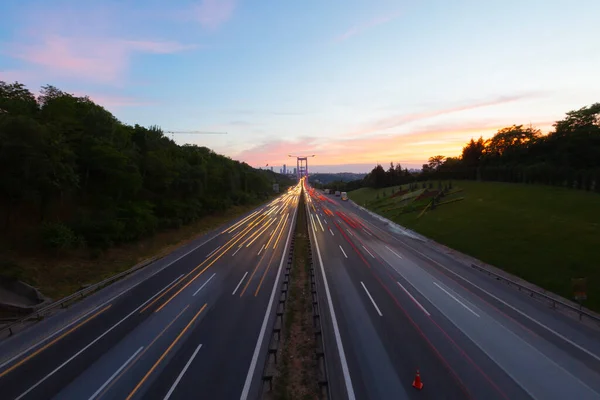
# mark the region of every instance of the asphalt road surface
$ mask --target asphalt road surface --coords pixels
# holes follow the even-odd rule
[[[528,399],[600,399],[600,334],[595,331],[500,283],[457,262],[423,239],[394,231],[373,216],[334,196],[308,195],[306,210],[297,210],[299,188],[211,234],[192,242],[150,266],[10,338],[0,342],[0,399],[252,399],[257,398],[274,311],[273,305],[297,212],[307,212],[317,279],[330,389],[333,399]],[[411,386],[418,368],[424,386],[420,391]]]
[[[100,292],[69,309],[35,325],[15,336],[0,342],[0,398],[5,399],[168,399],[237,399],[256,398],[260,386],[269,328],[274,316],[273,299],[282,277],[281,272],[296,215],[300,191],[298,187],[267,205],[223,228],[211,236],[200,239],[133,277]]]
[[[307,205],[318,286],[330,386],[333,398],[366,399],[559,399],[600,399],[600,334],[517,291],[463,265],[419,238],[391,232],[389,227],[349,202],[334,196],[313,192],[308,196]],[[412,384],[418,368],[423,385],[422,391],[415,389]]]

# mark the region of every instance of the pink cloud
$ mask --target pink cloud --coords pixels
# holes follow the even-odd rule
[[[368,21],[366,23],[359,25],[353,27],[344,33],[340,35],[335,37],[333,41],[337,43],[344,41],[363,32],[368,29],[372,28],[376,26],[384,24],[397,18],[401,15],[398,13],[383,17],[378,17]]]
[[[230,19],[235,9],[236,5],[235,0],[202,0],[199,4],[194,7],[191,14],[193,19],[197,20],[204,28],[215,29]]]
[[[32,71],[24,70],[4,70],[0,72],[0,80],[5,82],[10,83],[17,81],[23,83],[27,83],[37,79],[37,76]]]
[[[533,97],[538,94],[530,93],[526,94],[509,96],[501,96],[496,98],[474,102],[473,103],[447,108],[400,115],[395,115],[377,120],[372,122],[350,135],[352,136],[359,136],[393,128],[414,122],[439,116],[486,107],[500,105],[525,99]]]
[[[126,71],[133,53],[138,52],[160,54],[168,54],[182,51],[194,47],[175,42],[155,41],[136,41],[116,39],[69,37],[58,35],[45,35],[40,43],[32,45],[13,45],[9,52],[12,56],[56,73],[70,77],[75,76],[101,82],[114,82],[120,79]]]
[[[313,164],[326,165],[336,165],[352,163],[386,163],[399,161],[404,164],[419,165],[425,162],[432,155],[441,154],[447,156],[458,156],[467,142],[472,138],[484,137],[489,138],[506,124],[481,122],[468,124],[463,126],[433,127],[408,134],[396,134],[382,135],[375,137],[355,137],[339,139],[286,141],[272,140],[238,153],[234,158],[242,160],[251,165],[263,165],[268,162],[273,165],[279,165],[290,162],[287,154],[297,148],[302,148],[306,154],[316,154]],[[551,123],[544,121],[533,125],[541,128],[549,127]]]

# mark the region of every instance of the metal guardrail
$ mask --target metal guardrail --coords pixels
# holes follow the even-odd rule
[[[524,291],[529,293],[531,297],[538,297],[548,301],[552,304],[552,308],[556,309],[560,306],[574,312],[576,312],[579,316],[580,321],[584,316],[592,320],[597,323],[600,323],[600,317],[597,316],[585,310],[581,307],[574,306],[563,301],[559,300],[539,291],[529,288],[519,283],[493,272],[488,269],[471,263],[471,267],[492,276],[498,280],[506,282],[509,286],[513,285],[517,287],[519,291]]]
[[[600,317],[589,312],[583,309],[582,306],[578,307],[552,297],[533,289],[531,289],[519,283],[504,277],[485,268],[474,264],[470,264],[471,267],[494,277],[498,280],[504,281],[509,285],[513,285],[517,287],[519,291],[524,291],[529,292],[531,297],[538,297],[548,301],[552,304],[552,308],[556,309],[560,306],[578,314],[580,321],[585,316],[596,323],[600,324]],[[376,218],[385,218],[373,213],[361,206],[353,202],[350,203],[365,211]],[[388,222],[395,225],[392,221]]]
[[[123,277],[151,264],[163,257],[153,257],[134,266],[127,270],[112,276],[98,283],[91,285],[68,296],[41,308],[3,327],[0,331],[0,335],[1,335],[8,331],[11,337],[13,333],[13,328],[26,322],[32,320],[41,320],[51,311],[58,308],[64,308],[69,304],[77,300],[79,300],[92,293],[118,280]]]

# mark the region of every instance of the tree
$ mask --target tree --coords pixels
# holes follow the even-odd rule
[[[365,178],[368,186],[376,188],[381,188],[387,186],[387,177],[386,172],[379,163]]]
[[[439,155],[431,157],[430,157],[428,161],[428,166],[430,170],[435,171],[436,171],[442,166],[445,159],[445,156]]]
[[[553,125],[555,129],[554,135],[562,136],[579,131],[584,131],[592,134],[596,134],[600,133],[600,103],[596,103],[588,107],[584,107],[578,110],[567,112],[567,116],[564,120],[558,121]]]
[[[541,131],[532,127],[524,128],[523,125],[513,125],[513,126],[500,129],[492,138],[487,141],[485,150],[487,155],[493,157],[499,157],[511,152],[516,152],[525,150],[538,139],[541,137]]]
[[[398,181],[398,176],[397,176],[395,167],[393,162],[390,162],[390,166],[387,172],[387,184],[390,185],[396,185]]]
[[[476,142],[472,138],[468,144],[463,148],[462,152],[461,159],[465,166],[470,167],[475,167],[479,165],[485,150],[485,145],[484,141],[481,136]]]
[[[21,84],[0,82],[0,211],[4,220],[0,238],[30,247],[31,236],[24,237],[20,232],[38,230],[44,243],[53,248],[82,240],[90,247],[104,248],[152,234],[156,229],[181,226],[210,213],[223,210],[232,205],[250,204],[266,199],[275,180],[283,189],[291,183],[286,177],[274,177],[273,172],[253,169],[248,165],[217,154],[207,148],[192,145],[178,146],[157,127],[130,126],[120,122],[108,111],[86,97],[77,97],[52,86],[43,86],[38,100]]]

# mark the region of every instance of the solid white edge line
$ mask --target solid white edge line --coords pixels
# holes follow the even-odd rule
[[[386,245],[385,247],[391,252],[399,258],[402,259],[404,258]]]
[[[88,400],[92,400],[114,379],[130,362],[141,350],[143,350],[144,346],[142,346],[132,355],[131,355],[127,361],[116,370],[100,388],[90,396]]]
[[[382,317],[382,314],[379,308],[372,297],[370,293],[367,289],[363,282],[361,280],[361,284],[365,291],[371,301],[373,305],[380,317]]]
[[[362,217],[362,220],[389,237],[401,243],[426,259],[442,268],[486,294],[490,297],[503,304],[532,322],[545,329],[549,332],[598,361],[600,361],[600,356],[581,346],[543,323],[532,317],[525,312],[512,305],[506,301],[484,289],[478,285],[437,261],[433,259],[417,249],[398,238],[394,235],[380,228]]]
[[[241,285],[246,276],[247,276],[248,272],[247,270],[246,272],[241,279],[238,284],[235,288],[233,292],[232,291],[232,295],[236,295],[235,294]]]
[[[339,245],[339,247],[346,259],[347,257],[348,259],[348,257],[343,249],[341,245]]]
[[[413,296],[401,283],[397,281],[396,283],[400,286],[403,290],[413,301],[427,316],[428,316],[432,315],[425,309],[423,305],[420,304]]]
[[[476,316],[479,317],[479,315],[456,297],[446,290],[441,286],[435,282],[432,283],[435,285],[453,299]]]
[[[182,275],[167,285],[162,289],[135,309],[130,313],[99,336],[56,368],[18,397],[14,400],[18,400],[24,397],[42,383],[61,369],[71,361],[81,354],[109,333],[118,326],[124,321],[137,312],[161,293],[168,288],[171,284],[180,279],[183,275]]]
[[[289,247],[292,232],[298,211],[298,207],[296,205],[296,211],[292,219],[288,233],[283,253],[273,287],[261,328],[255,349],[240,397],[240,400],[247,400],[256,368],[258,359],[261,349],[269,318],[276,294],[278,288],[278,284],[285,259],[286,259],[286,251]]]
[[[334,236],[334,233],[330,227],[329,230],[332,236]]]
[[[363,244],[362,246],[365,250],[366,251],[367,251],[372,258],[376,258],[375,257]]]
[[[348,398],[348,400],[355,400],[355,396],[347,362],[336,317],[327,280],[317,239],[315,235],[314,239],[318,257],[321,272],[324,284],[325,292],[328,304],[329,311],[331,316],[334,333],[343,374]]]
[[[210,256],[221,248],[221,246],[219,246],[216,248],[208,254],[205,258],[209,258]]]
[[[166,395],[163,400],[168,400],[174,391],[176,387],[187,370],[189,366],[195,357],[202,346],[202,344],[199,344],[199,345],[195,350],[190,358],[187,362],[175,381]]]
[[[600,361],[600,356],[592,352],[541,322],[504,300],[478,285],[437,261],[428,256],[419,250],[408,244],[395,236],[363,218],[363,220],[376,229],[391,238],[401,243],[426,259],[442,268],[486,294],[490,297],[503,304],[532,322],[545,329],[549,332],[598,361]]]
[[[85,313],[78,318],[38,342],[9,359],[0,364],[0,369],[5,368],[3,367],[21,357],[65,330],[76,324],[99,309],[123,295],[151,278],[182,259],[222,234],[223,233],[218,233],[167,264],[136,284],[125,289],[113,297],[96,307]],[[143,269],[142,268],[127,276],[129,277]],[[120,281],[123,282],[127,277],[125,277]]]
[[[205,287],[212,279],[216,274],[217,273],[213,273],[213,275],[205,282],[204,283],[195,293],[194,291],[193,297]]]
[[[569,339],[568,338],[539,321],[488,291],[475,284],[466,278],[463,277],[454,271],[431,258],[414,248],[410,247],[413,250],[422,256],[466,282],[475,287],[489,296],[507,306],[524,317],[535,323],[566,342],[600,362],[600,356],[599,356]]]

